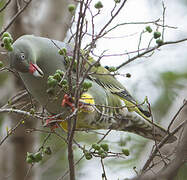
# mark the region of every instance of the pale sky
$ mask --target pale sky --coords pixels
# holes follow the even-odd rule
[[[158,72],[161,72],[166,70],[175,71],[175,70],[179,71],[182,69],[186,68],[187,64],[184,56],[186,42],[180,44],[161,47],[161,51],[157,51],[149,58],[142,58],[129,65],[124,67],[120,72],[125,73],[131,73],[132,77],[128,79],[121,76],[117,78],[131,91],[136,95],[139,101],[143,101],[146,95],[152,104],[159,95],[159,90],[152,85],[149,79],[157,79]],[[109,37],[116,37],[111,39],[104,38],[97,43],[95,53],[99,54],[106,50],[108,54],[116,54],[128,51],[137,50],[139,35],[146,25],[126,25],[116,29],[111,33],[106,36]],[[126,3],[124,8],[116,19],[112,25],[125,22],[139,22],[152,21],[162,17],[162,0],[159,6],[152,7],[148,7],[150,0],[131,0]],[[166,15],[165,20],[167,25],[178,27],[177,29],[165,29],[165,40],[170,41],[180,39],[183,37],[187,36],[186,7],[182,2],[174,0],[164,1],[166,7]],[[86,162],[80,173],[86,174],[80,179],[83,180],[93,180],[101,180],[102,171],[99,159],[97,161],[93,160]],[[110,169],[106,167],[107,176],[108,180],[121,180],[128,177],[132,177],[134,173],[132,169],[128,170],[124,168],[117,172],[115,168]],[[102,16],[98,17],[95,23],[96,31],[107,21],[111,7],[113,6],[113,0],[102,0],[104,7],[101,11]],[[125,61],[128,57],[110,57],[102,59],[102,64],[116,66]],[[126,133],[114,132],[107,139],[118,142],[120,137]],[[150,37],[150,34],[146,34],[142,39],[142,47],[146,46]],[[85,44],[89,42],[89,38],[85,38]],[[118,37],[124,37],[122,38],[116,38]]]

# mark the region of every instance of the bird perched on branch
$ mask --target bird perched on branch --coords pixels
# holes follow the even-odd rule
[[[151,122],[149,112],[142,109],[121,83],[114,78],[106,68],[103,67],[86,54],[82,53],[81,56],[81,64],[78,64],[83,74],[87,71],[86,77],[80,89],[80,97],[77,108],[78,108],[78,117],[76,127],[77,130],[93,129],[109,129],[132,132],[147,138],[160,141],[168,134],[166,130],[158,125]],[[27,89],[36,100],[53,115],[61,113],[63,114],[59,119],[65,120],[59,124],[65,129],[67,129],[67,118],[75,109],[75,97],[72,97],[72,92],[69,92],[69,87],[67,73],[66,73],[73,56],[73,51],[72,47],[64,43],[46,38],[29,35],[24,35],[15,41],[12,46],[13,50],[9,52],[10,66],[16,70],[17,70]],[[74,73],[72,70],[72,86],[71,88],[73,92],[77,88],[76,84],[76,62],[75,64]],[[172,142],[177,139],[172,135],[168,141],[168,142]],[[59,53],[59,49],[64,50],[63,52]]]

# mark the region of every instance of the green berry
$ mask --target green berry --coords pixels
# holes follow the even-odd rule
[[[127,78],[130,78],[131,76],[130,72],[129,74],[128,72],[126,75]]]
[[[66,48],[63,48],[59,50],[58,53],[63,56],[66,56],[67,55],[67,51]]]
[[[87,85],[88,88],[91,88],[92,87],[92,83],[90,82],[88,82]]]
[[[88,152],[86,153],[85,154],[85,158],[88,160],[92,159],[92,154]]]
[[[9,44],[4,44],[5,49],[9,51],[13,51],[13,47]]]
[[[0,68],[4,67],[3,66],[3,63],[4,62],[0,61]]]
[[[99,9],[103,8],[103,5],[101,1],[99,1],[93,6],[97,9]]]
[[[52,154],[51,148],[49,146],[45,148],[44,151],[45,154],[50,155]]]
[[[3,39],[3,43],[6,44],[11,44],[11,38],[9,37],[4,37]]]
[[[129,156],[130,153],[128,149],[122,149],[122,153],[127,156]]]
[[[53,76],[49,76],[48,79],[47,83],[49,86],[50,87],[55,87],[57,84],[57,82],[56,78],[55,80]]]
[[[88,151],[84,149],[83,152],[85,156],[86,159],[89,160],[92,158],[92,154]]]
[[[12,41],[10,37],[5,37],[3,38],[4,48],[9,51],[13,51],[13,48],[11,44]]]
[[[56,73],[60,74],[63,78],[64,72],[62,70],[58,69],[57,71],[56,69]]]
[[[150,26],[146,26],[146,28],[145,28],[147,32],[151,33],[152,32],[152,28]]]
[[[98,151],[99,149],[100,151],[100,146],[97,144],[92,144],[92,148]]]
[[[100,154],[104,153],[106,152],[102,149],[101,148],[98,152],[98,155],[102,155]]]
[[[90,82],[84,82],[82,85],[82,86],[84,89],[88,89],[92,87],[92,83]]]
[[[163,40],[159,39],[157,39],[156,42],[159,46],[163,44]]]
[[[2,40],[3,39],[6,37],[10,38],[10,42],[13,43],[13,39],[10,33],[8,32],[4,32],[2,36]]]
[[[2,40],[4,37],[11,37],[10,33],[8,32],[4,32],[2,36]]]
[[[115,3],[120,3],[122,1],[120,0],[114,0]]]
[[[43,157],[42,158],[42,153],[40,152],[36,152],[34,155],[34,161],[37,162],[41,161]]]
[[[109,151],[109,147],[108,144],[101,144],[100,146],[104,151],[108,152]]]
[[[160,37],[161,35],[161,33],[157,31],[155,31],[153,35],[154,39],[156,39]]]
[[[69,4],[68,6],[68,10],[71,14],[72,13],[74,12],[76,8],[74,4]]]
[[[59,82],[61,79],[61,75],[59,73],[55,73],[53,77],[55,79]]]
[[[68,83],[66,79],[63,79],[61,82],[62,87],[63,86],[68,84],[66,83]]]

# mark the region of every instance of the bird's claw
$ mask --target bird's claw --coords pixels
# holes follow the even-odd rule
[[[75,104],[73,102],[73,97],[72,99],[69,95],[65,94],[63,99],[62,102],[61,106],[65,107],[64,106],[66,105],[69,106],[72,110],[73,113],[75,110]],[[79,105],[78,105],[80,109],[83,108],[84,108],[84,103],[83,102],[79,102]]]
[[[66,105],[70,107],[71,107],[73,113],[75,109],[75,106],[73,102],[73,99],[67,94],[65,94],[61,104],[61,106],[65,107],[64,106]]]
[[[57,119],[52,118],[54,117],[53,116],[49,116],[49,119],[47,119],[44,125],[46,127],[50,127],[50,128],[52,131],[57,128],[58,128],[58,126],[57,122],[53,122]]]

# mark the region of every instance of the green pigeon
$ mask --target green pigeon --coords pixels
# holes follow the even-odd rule
[[[78,118],[76,126],[76,130],[87,130],[108,129],[131,132],[137,134],[146,138],[161,141],[168,133],[165,129],[154,123],[149,119],[150,113],[142,109],[142,107],[138,105],[134,99],[120,82],[114,77],[110,75],[107,69],[99,65],[91,67],[90,74],[85,80],[86,83],[91,84],[91,87],[82,93],[79,102]],[[67,56],[71,57],[73,53],[73,49],[72,46],[62,42],[32,35],[24,35],[17,39],[12,45],[13,49],[9,54],[10,66],[16,70],[17,70],[26,87],[33,97],[52,115],[62,113],[60,120],[65,120],[59,124],[67,131],[67,122],[66,120],[67,116],[71,114],[73,109],[74,98],[69,96],[67,89],[65,90],[61,85],[55,86],[53,95],[49,94],[49,78],[53,76],[59,70],[65,74],[67,70]],[[88,59],[82,68],[88,70],[90,64],[96,62],[89,56]],[[65,56],[59,54],[59,49],[65,48],[68,54]],[[176,138],[175,136],[171,136],[167,143],[175,142]],[[76,84],[75,79],[72,84]],[[106,75],[98,75],[103,73]],[[84,61],[84,56],[82,58]]]

